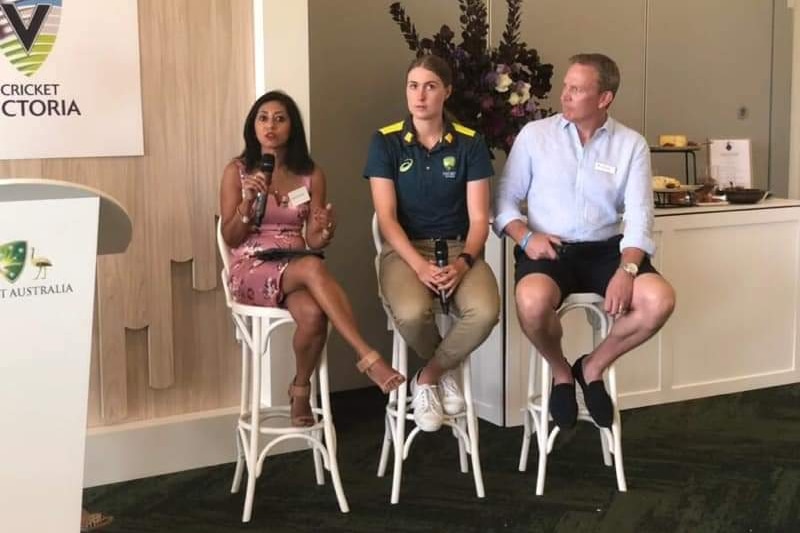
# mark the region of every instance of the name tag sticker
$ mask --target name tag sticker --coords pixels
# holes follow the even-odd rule
[[[615,174],[616,170],[615,166],[600,162],[595,162],[594,169],[598,171],[610,174]]]
[[[291,207],[297,207],[305,203],[309,202],[311,198],[307,189],[305,186],[302,186],[288,193],[289,203]]]

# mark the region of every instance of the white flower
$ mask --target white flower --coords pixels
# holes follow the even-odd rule
[[[504,93],[508,91],[510,86],[512,85],[513,81],[507,73],[503,73],[498,75],[496,82],[495,89],[497,92]]]
[[[527,102],[530,98],[530,89],[531,85],[527,82],[523,82],[522,85],[521,90],[519,90],[520,98],[520,103],[523,104]]]
[[[530,84],[526,82],[519,82],[515,84],[514,91],[510,95],[508,99],[509,104],[513,106],[526,103],[530,98]]]

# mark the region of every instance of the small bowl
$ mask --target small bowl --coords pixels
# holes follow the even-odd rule
[[[766,195],[766,191],[754,188],[743,188],[739,189],[726,189],[723,191],[728,202],[734,204],[753,204],[762,200]]]

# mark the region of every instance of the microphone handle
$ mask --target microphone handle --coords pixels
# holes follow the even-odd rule
[[[263,192],[258,192],[256,199],[256,204],[254,217],[253,221],[256,227],[260,227],[265,213],[266,201],[266,196]]]
[[[444,313],[447,314],[449,313],[449,300],[445,290],[440,290],[439,295],[440,303]],[[448,266],[446,260],[438,259],[437,262],[437,266],[442,267]]]
[[[256,227],[260,227],[264,217],[266,209],[267,197],[267,193],[258,192],[256,199],[256,208],[254,218],[254,223]],[[264,170],[267,188],[271,185],[272,175],[271,171]]]

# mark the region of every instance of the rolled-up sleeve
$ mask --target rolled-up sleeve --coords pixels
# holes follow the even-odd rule
[[[640,138],[634,148],[624,195],[625,203],[623,218],[624,222],[623,238],[620,243],[620,250],[627,248],[638,248],[652,256],[655,252],[655,242],[652,237],[652,231],[654,216],[653,198],[651,178],[650,151],[644,139]]]
[[[520,210],[520,203],[527,196],[532,178],[532,168],[531,159],[526,140],[531,132],[527,125],[520,132],[515,140],[496,188],[494,198],[494,219],[492,225],[494,231],[499,237],[503,237],[503,230],[511,221],[524,218]]]

